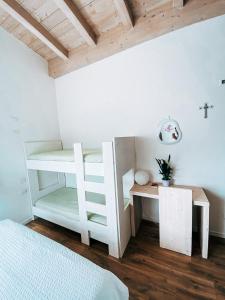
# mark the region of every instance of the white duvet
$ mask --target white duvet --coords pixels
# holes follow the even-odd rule
[[[97,299],[102,300],[121,299],[128,299],[128,289],[117,277],[110,272],[99,267],[93,263],[59,244],[33,231],[22,225],[20,225],[9,220],[0,221],[0,299],[9,300],[26,300],[30,299],[35,300],[42,300],[46,299],[51,300],[68,300],[73,299],[82,300]]]

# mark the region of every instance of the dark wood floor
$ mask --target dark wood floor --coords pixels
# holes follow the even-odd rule
[[[80,235],[43,220],[38,219],[28,224],[30,228],[60,243],[94,262],[100,266],[111,271],[115,274],[128,286],[130,293],[130,299],[161,299],[165,300],[176,299],[225,299],[225,245],[222,240],[210,238],[209,259],[205,260],[201,258],[198,242],[194,242],[193,250],[193,254],[192,258],[159,248],[158,229],[157,225],[147,222],[143,222],[136,238],[132,238],[123,258],[120,261],[107,255],[107,246],[93,240],[90,248],[80,242]]]

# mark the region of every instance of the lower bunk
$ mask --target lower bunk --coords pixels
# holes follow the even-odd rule
[[[82,230],[80,222],[79,211],[79,206],[77,188],[63,187],[37,200],[33,207],[33,212],[34,216],[42,218],[74,231],[81,233]],[[96,226],[90,223],[95,223],[98,228],[97,232],[93,231],[90,231],[90,237],[98,240],[104,243],[108,244],[109,242],[107,231],[106,229],[107,225],[107,217],[96,213],[87,212],[87,218],[89,225],[90,229]],[[88,192],[87,191],[86,197],[86,201],[95,204],[99,204],[104,206],[106,203],[104,195]],[[124,199],[127,208],[129,204],[129,198]]]
[[[75,221],[80,222],[79,215],[79,206],[78,202],[77,189],[73,188],[68,188],[64,187],[41,198],[35,203],[34,209],[37,208],[44,210],[46,210],[50,212],[55,213],[71,220],[71,221]],[[105,199],[104,195],[91,193],[92,192],[87,192],[86,196],[87,202],[98,203],[105,206]],[[107,225],[107,221],[106,217],[101,215],[89,212],[87,215],[88,220],[97,223],[104,225]]]

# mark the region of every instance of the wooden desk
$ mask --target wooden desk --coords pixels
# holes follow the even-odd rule
[[[201,229],[200,228],[201,234],[201,249],[202,257],[206,259],[208,258],[208,248],[209,226],[209,208],[210,204],[205,194],[203,189],[199,187],[186,186],[178,185],[173,185],[173,187],[180,188],[191,189],[192,191],[193,205],[201,207],[201,221],[200,225]],[[140,224],[142,216],[142,207],[141,203],[140,198],[135,199],[135,196],[143,197],[151,199],[159,199],[158,186],[154,186],[150,185],[142,186],[135,184],[130,191],[131,205],[131,217],[132,231],[132,235],[135,236]]]

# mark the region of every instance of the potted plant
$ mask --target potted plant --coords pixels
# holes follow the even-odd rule
[[[172,172],[173,170],[171,166],[170,165],[170,154],[167,161],[163,159],[156,159],[157,162],[160,168],[160,170],[159,172],[162,176],[162,185],[168,187],[170,185],[170,181],[172,177]]]

